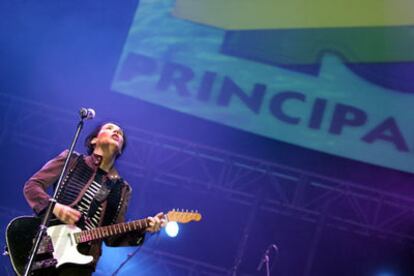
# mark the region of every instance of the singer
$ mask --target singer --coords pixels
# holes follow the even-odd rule
[[[117,123],[107,122],[96,127],[84,140],[88,155],[74,153],[71,158],[68,169],[68,173],[60,190],[56,204],[53,210],[54,218],[67,225],[74,225],[83,230],[88,230],[98,227],[123,222],[131,193],[131,186],[121,178],[115,167],[116,160],[125,150],[127,143],[127,138],[122,128]],[[50,197],[45,190],[56,182],[61,171],[68,151],[67,150],[48,162],[25,183],[24,190],[24,195],[31,208],[39,215],[48,207]],[[79,244],[77,250],[84,254],[93,256],[93,261],[87,264],[80,264],[74,261],[55,268],[40,269],[40,275],[92,275],[101,254],[102,240],[98,239],[90,242]],[[141,231],[134,231],[104,239],[105,244],[109,246],[137,246],[143,244],[145,232],[155,232],[165,225],[165,219],[163,213],[147,218],[148,226]]]

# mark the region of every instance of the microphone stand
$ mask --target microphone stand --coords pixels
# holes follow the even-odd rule
[[[111,275],[114,276],[116,276],[122,268],[128,261],[134,257],[141,248],[141,247],[138,246],[132,253],[127,254],[127,257],[118,267]]]
[[[266,276],[270,276],[269,258],[270,250],[273,249],[277,254],[278,252],[278,247],[274,244],[270,244],[264,253],[260,262],[257,268],[257,271],[260,271],[264,263],[266,266]]]
[[[76,131],[67,156],[65,160],[64,165],[56,186],[53,197],[49,200],[50,202],[46,210],[44,217],[43,217],[36,236],[33,247],[32,247],[29,259],[25,269],[24,276],[28,276],[30,274],[34,261],[34,259],[38,250],[43,236],[46,232],[52,212],[56,203],[58,192],[60,188],[63,178],[66,173],[67,167],[71,156],[74,150],[75,145],[79,137],[79,135],[83,127],[85,119],[89,119],[93,118],[88,116],[81,110],[80,115],[81,117],[78,123]]]

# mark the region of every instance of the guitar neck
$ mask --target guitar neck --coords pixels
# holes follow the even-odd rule
[[[130,222],[120,223],[107,226],[99,227],[89,230],[82,231],[74,234],[74,237],[77,243],[82,243],[105,238],[122,234],[133,231],[142,231],[148,227],[148,219],[141,219],[139,220],[135,220]]]

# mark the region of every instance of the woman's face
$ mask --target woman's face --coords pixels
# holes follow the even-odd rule
[[[112,145],[116,147],[118,153],[122,153],[122,148],[124,141],[124,135],[123,131],[118,125],[111,123],[105,123],[101,128],[99,132],[96,137],[92,140],[92,143],[96,145]]]

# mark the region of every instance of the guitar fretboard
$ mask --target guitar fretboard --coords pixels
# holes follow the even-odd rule
[[[147,219],[142,219],[129,222],[110,225],[108,226],[100,227],[89,230],[82,231],[74,234],[75,241],[78,243],[82,243],[94,240],[102,239],[108,237],[117,235],[133,231],[142,231],[148,227],[148,223]]]

